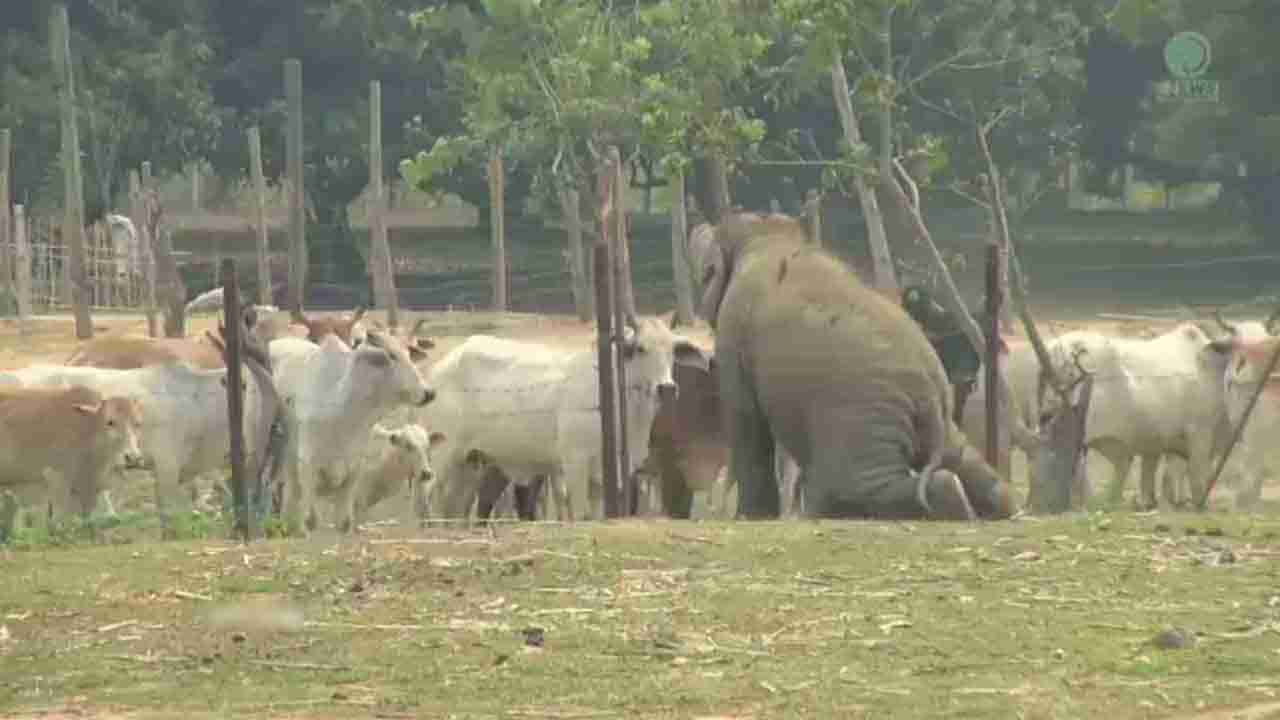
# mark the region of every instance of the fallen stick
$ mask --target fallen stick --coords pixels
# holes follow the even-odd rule
[[[277,669],[315,670],[320,671],[346,671],[350,670],[350,666],[306,663],[278,662],[257,660],[248,660],[247,663],[252,665]]]
[[[308,621],[304,623],[304,627],[328,628],[341,629],[363,629],[386,630],[424,630],[428,627],[423,625],[393,624],[366,624],[312,621]]]

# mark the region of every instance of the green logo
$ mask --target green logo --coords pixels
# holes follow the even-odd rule
[[[1183,79],[1195,78],[1204,74],[1209,66],[1211,58],[1209,41],[1201,34],[1193,31],[1184,31],[1178,33],[1168,40],[1164,48],[1164,57],[1168,70],[1173,77]]]

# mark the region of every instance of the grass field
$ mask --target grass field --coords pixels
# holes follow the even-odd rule
[[[1256,515],[1233,512],[1224,499],[1203,514],[1133,513],[1121,509],[979,524],[836,522],[749,523],[645,520],[566,526],[549,523],[413,531],[378,524],[349,539],[324,531],[311,538],[233,544],[219,515],[193,515],[182,525],[184,541],[159,542],[147,499],[149,485],[141,482],[124,495],[120,519],[0,550],[0,717],[495,718],[1083,718],[1280,718],[1280,516],[1272,503]],[[1142,246],[1084,253],[1046,243],[1025,258],[1036,278],[1034,311],[1051,333],[1085,326],[1121,334],[1148,334],[1168,323],[1098,316],[1098,312],[1172,316],[1175,303],[1229,305],[1234,318],[1256,317],[1270,308],[1253,301],[1270,289],[1270,265],[1215,265],[1148,273],[1053,271],[1054,267],[1151,263],[1153,250]],[[592,330],[564,317],[431,312],[425,329],[443,352],[471,332],[553,341],[586,342]],[[75,347],[69,317],[0,324],[0,367],[63,360]],[[439,265],[438,282],[475,272],[456,292],[484,303],[483,249],[461,237],[422,252]],[[530,289],[567,297],[558,267],[559,245],[538,241],[519,249]],[[637,253],[637,287],[644,311],[668,308],[658,249]],[[104,332],[141,331],[139,317],[100,315],[94,321]],[[1175,257],[1222,258],[1224,250],[1191,248]],[[562,301],[522,309],[563,310]]]

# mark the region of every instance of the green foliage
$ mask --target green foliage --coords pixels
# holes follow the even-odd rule
[[[464,87],[463,133],[448,137],[423,138],[431,147],[400,162],[401,175],[421,190],[469,163],[479,163],[490,147],[500,146],[509,162],[536,168],[538,187],[548,194],[565,185],[582,186],[605,144],[620,144],[626,157],[638,152],[656,160],[668,171],[687,168],[695,152],[711,152],[732,160],[752,153],[764,136],[764,124],[731,99],[741,96],[751,69],[770,45],[766,35],[751,30],[734,3],[712,0],[687,1],[665,0],[617,9],[584,0],[496,0],[486,3],[484,18],[456,5],[425,10],[413,16],[414,27],[438,42],[449,37],[463,42],[465,51],[454,67]]]

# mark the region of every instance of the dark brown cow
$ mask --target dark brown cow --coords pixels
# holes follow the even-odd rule
[[[679,390],[675,402],[663,401],[654,422],[650,436],[650,455],[659,471],[664,509],[672,518],[690,518],[693,491],[711,491],[719,471],[728,462],[728,453],[722,433],[718,384],[715,365],[712,361],[710,371],[676,364],[673,374]]]

